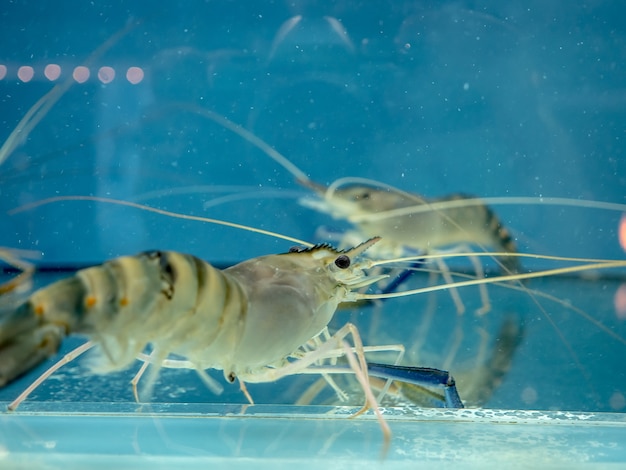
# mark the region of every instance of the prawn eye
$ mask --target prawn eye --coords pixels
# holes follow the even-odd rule
[[[368,191],[363,191],[361,192],[356,192],[351,195],[351,200],[355,202],[361,201],[364,200],[368,200],[370,197],[370,192]]]
[[[336,258],[334,262],[337,267],[341,269],[346,269],[350,266],[351,262],[350,258],[346,255],[341,255]]]

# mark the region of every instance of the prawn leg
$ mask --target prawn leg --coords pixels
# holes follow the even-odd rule
[[[30,258],[38,256],[39,254],[31,251],[6,248],[0,247],[0,259],[19,272],[11,279],[0,284],[0,296],[17,290],[20,288],[28,289],[31,283],[33,275],[35,271],[35,265],[20,258],[20,255],[28,256]]]
[[[91,341],[87,341],[68,353],[61,359],[54,364],[43,373],[34,381],[13,401],[7,406],[8,410],[12,411],[16,410],[19,405],[38,387],[49,377],[55,372],[63,366],[73,361],[87,351],[96,345]]]
[[[380,378],[395,381],[412,384],[417,386],[442,388],[443,392],[444,400],[440,401],[441,408],[464,408],[463,403],[458,393],[455,380],[449,372],[433,368],[382,364],[369,362],[367,366],[369,375]]]
[[[497,336],[493,342],[490,354],[487,350],[487,338],[483,336],[476,364],[468,368],[457,366],[456,376],[457,382],[463,391],[464,404],[471,407],[480,407],[485,405],[499,386],[511,366],[515,353],[523,338],[523,326],[520,319],[516,319],[515,315],[509,315],[504,321]],[[426,382],[393,379],[393,390],[389,393],[397,399],[420,406],[440,406],[445,402],[440,394],[433,391],[433,384]],[[372,384],[377,388],[383,389],[383,384]],[[369,376],[378,377],[375,370]]]
[[[321,373],[315,365],[324,360],[346,355],[349,362],[351,371],[355,374],[361,385],[366,397],[366,403],[357,415],[370,408],[374,410],[383,431],[386,449],[391,438],[391,432],[379,409],[378,404],[369,385],[368,366],[364,356],[364,348],[357,327],[349,322],[316,349],[303,354],[296,360],[292,362],[287,362],[284,366],[274,369],[266,369],[261,373],[239,376],[239,381],[251,383],[258,382],[274,381],[286,376],[301,373]],[[355,348],[351,348],[345,340],[349,334],[352,338]],[[397,350],[397,346],[391,346],[390,349]]]

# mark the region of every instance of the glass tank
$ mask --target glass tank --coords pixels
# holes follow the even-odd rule
[[[510,463],[547,466],[621,465],[626,459],[626,258],[626,25],[621,1],[564,2],[426,1],[335,2],[295,1],[84,2],[40,3],[17,0],[4,4],[0,32],[0,267],[0,460],[0,467],[68,466],[198,467],[221,462],[234,467],[284,465],[349,467],[375,462],[397,468],[444,461],[469,467]],[[391,382],[375,376],[373,364],[389,365],[389,373],[427,367],[451,372],[464,409],[441,408],[442,391],[396,375]],[[273,253],[290,262],[280,269],[263,257],[241,278],[226,268]],[[17,397],[54,364],[61,365],[15,407]],[[263,281],[278,272],[289,289],[278,291]],[[357,257],[350,249],[375,237],[381,238]],[[209,274],[235,280],[234,287],[210,280]],[[80,357],[76,352],[90,339],[96,347]],[[277,361],[259,359],[290,347]],[[38,357],[21,354],[25,341]],[[69,277],[64,289],[46,287]],[[297,315],[310,305],[312,318]],[[205,322],[188,313],[207,312]]]

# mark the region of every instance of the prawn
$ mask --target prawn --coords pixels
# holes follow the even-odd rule
[[[454,245],[470,243],[485,247],[494,247],[496,251],[513,254],[517,253],[517,247],[510,233],[504,226],[493,210],[476,198],[465,194],[453,194],[439,198],[429,199],[377,182],[360,178],[340,178],[327,187],[308,181],[301,182],[315,191],[323,200],[303,199],[303,204],[331,215],[336,218],[348,220],[358,226],[360,233],[377,232],[386,241],[384,247],[396,256],[406,252],[406,247],[426,253],[436,249]],[[513,273],[520,271],[519,259],[514,256],[500,256],[500,262],[504,272]],[[410,212],[396,216],[387,213],[394,210],[410,208]],[[455,205],[454,201],[472,202],[473,203]]]
[[[358,228],[355,232],[348,232],[345,236],[347,240],[372,233],[378,233],[385,241],[378,254],[379,258],[400,256],[409,250],[426,254],[450,247],[457,252],[469,251],[467,244],[477,245],[485,252],[489,246],[504,254],[496,260],[505,273],[521,272],[519,257],[508,255],[517,253],[516,243],[493,210],[476,198],[465,194],[455,194],[433,199],[429,199],[377,182],[361,178],[339,178],[327,188],[309,180],[301,181],[302,184],[314,190],[321,199],[301,198],[302,205],[330,214],[337,219],[347,220]],[[482,307],[476,312],[483,315],[491,309],[489,298],[485,288],[481,286]],[[447,265],[438,258],[437,264],[445,280],[451,284],[452,280]],[[459,313],[464,312],[464,306],[456,291],[450,290]],[[477,276],[484,276],[483,267],[475,258],[470,256]],[[393,215],[395,210],[409,209],[398,215]],[[459,200],[462,204],[455,205]]]
[[[87,335],[101,350],[108,370],[123,370],[138,357],[156,367],[146,386],[151,387],[159,366],[181,367],[167,358],[172,354],[185,357],[182,366],[194,368],[212,389],[219,389],[203,370],[221,369],[227,382],[238,380],[244,393],[253,404],[244,383],[274,381],[286,375],[301,372],[322,360],[347,355],[352,369],[364,377],[360,379],[366,388],[368,366],[363,355],[366,350],[355,326],[349,323],[313,350],[303,352],[302,346],[323,335],[339,304],[358,301],[363,295],[353,290],[373,284],[385,276],[366,277],[364,270],[368,268],[368,261],[354,262],[365,250],[380,240],[374,238],[346,251],[338,251],[326,244],[252,259],[220,271],[199,258],[175,252],[154,251],[111,260],[102,265],[78,271],[76,275],[34,292],[27,301],[0,320],[0,386],[19,376],[56,351],[65,336],[72,333]],[[387,442],[391,436],[372,394],[366,390],[367,403],[363,409],[372,408],[377,413]],[[444,387],[451,390],[454,406],[462,406],[452,378],[444,373]],[[347,335],[352,337],[354,347],[350,349],[345,342]],[[386,348],[402,354],[403,349],[400,345]],[[142,355],[149,343],[153,348],[150,356]],[[9,407],[18,407],[21,398]]]
[[[340,301],[356,300],[350,290],[379,280],[365,278],[358,265],[350,266],[350,259],[378,240],[374,240],[342,254],[325,245],[283,255],[272,255],[247,261],[222,271],[195,257],[174,252],[155,251],[115,259],[98,266],[79,271],[76,275],[39,290],[9,315],[3,318],[0,339],[3,350],[0,384],[5,384],[23,371],[20,365],[7,360],[6,353],[14,348],[26,351],[33,338],[42,335],[51,338],[44,343],[59,344],[68,333],[83,333],[94,337],[109,360],[113,370],[124,368],[152,341],[156,349],[184,355],[201,369],[219,368],[232,383],[240,375],[250,374],[263,365],[273,365],[325,328]],[[276,314],[289,334],[285,335],[267,320],[270,311]],[[190,341],[189,333],[203,329],[202,337]],[[36,349],[32,357],[40,357]]]

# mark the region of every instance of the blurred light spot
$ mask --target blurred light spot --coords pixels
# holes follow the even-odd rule
[[[626,250],[626,214],[622,214],[619,225],[618,233],[619,241],[620,245],[625,252]]]
[[[89,69],[87,67],[83,66],[79,66],[74,69],[74,70],[72,75],[75,81],[79,83],[83,83],[87,81],[89,79],[90,73]]]
[[[126,76],[127,80],[132,84],[137,84],[141,82],[143,80],[144,76],[144,71],[139,67],[130,67],[127,71]]]
[[[525,387],[521,394],[521,398],[524,403],[529,405],[535,403],[538,397],[537,391],[532,387]]]
[[[6,75],[7,71],[7,67],[4,65],[0,65],[0,80],[4,79]]]
[[[105,84],[109,83],[114,80],[115,76],[115,71],[112,67],[104,66],[98,70],[98,77],[101,82]]]
[[[626,407],[626,399],[622,393],[615,391],[611,396],[609,400],[610,407],[614,410],[617,411],[621,410]]]
[[[621,284],[617,290],[614,297],[614,305],[617,318],[622,319],[622,320],[626,319],[626,284]]]
[[[57,442],[55,441],[45,441],[44,443],[44,447],[47,449],[55,449],[57,445]]]
[[[32,79],[34,75],[34,71],[33,67],[29,66],[21,66],[18,70],[17,75],[19,79],[23,82],[28,82]]]
[[[61,72],[61,67],[57,64],[47,64],[44,70],[44,74],[47,79],[51,81],[57,80],[60,76]]]

